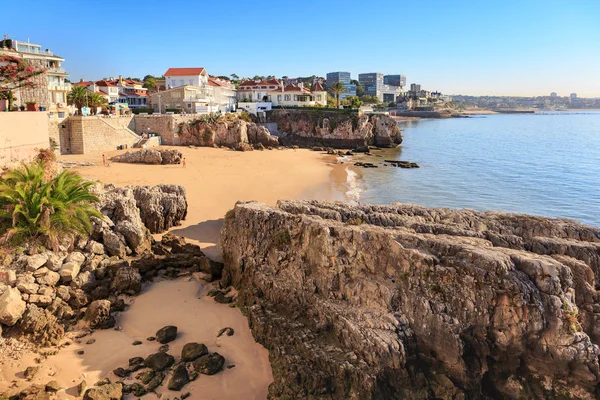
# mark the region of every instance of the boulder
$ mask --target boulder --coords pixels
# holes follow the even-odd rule
[[[160,164],[180,164],[182,159],[182,155],[180,151],[176,149],[143,149],[136,151],[130,151],[112,158],[110,159],[115,162],[126,163]]]
[[[94,288],[96,284],[96,280],[94,272],[90,271],[85,271],[80,273],[73,279],[72,284],[73,287],[82,289],[85,291],[89,291]]]
[[[31,294],[35,294],[38,292],[39,288],[39,284],[24,281],[20,279],[18,279],[16,287],[22,293]]]
[[[122,258],[126,255],[126,251],[125,240],[120,236],[109,230],[103,232],[102,240],[107,254],[111,256],[116,256]]]
[[[18,330],[21,336],[40,346],[46,346],[57,345],[64,336],[64,329],[55,316],[47,310],[39,307],[34,304],[28,304],[25,312],[22,316],[17,326]]]
[[[169,325],[164,327],[160,329],[156,332],[156,338],[159,343],[164,344],[168,343],[176,339],[177,335],[177,328],[178,327]]]
[[[46,266],[37,270],[35,274],[36,282],[42,285],[53,286],[57,284],[61,277],[59,273],[49,270]],[[39,273],[44,269],[43,273]]]
[[[76,264],[80,267],[82,266],[86,259],[85,255],[82,253],[78,251],[74,251],[74,252],[69,253],[65,259],[64,258],[64,263],[71,263],[71,262]]]
[[[600,229],[569,220],[495,212],[427,208],[408,204],[366,205],[311,201],[280,201],[276,208],[253,202],[239,202],[221,231],[222,252],[225,263],[221,287],[234,286],[237,290],[236,304],[245,312],[255,339],[269,349],[274,381],[268,389],[271,398],[495,398],[596,398],[600,378],[600,316],[596,286],[600,276]]]
[[[149,391],[153,391],[160,386],[165,378],[165,374],[162,372],[156,372],[156,373],[152,379],[151,379],[147,385],[147,390]]]
[[[14,325],[21,317],[25,311],[26,307],[26,303],[22,300],[20,291],[14,288],[8,287],[4,291],[0,296],[0,323],[9,326]]]
[[[91,253],[94,254],[99,255],[103,255],[106,253],[102,244],[98,242],[93,240],[89,240],[86,246],[86,250]]]
[[[93,387],[87,390],[83,398],[85,400],[121,400],[123,397],[123,387],[121,383],[110,383],[97,387]]]
[[[212,375],[222,371],[225,360],[226,359],[217,352],[202,356],[193,362],[194,369],[199,373],[207,375]]]
[[[141,277],[139,272],[137,269],[129,267],[122,267],[117,270],[113,282],[113,287],[116,293],[123,293],[127,294],[134,295],[138,294],[141,290]]]
[[[37,305],[44,308],[50,305],[53,301],[52,297],[48,295],[33,294],[29,296],[29,302]]]
[[[167,386],[168,389],[174,391],[180,391],[186,384],[190,382],[187,369],[185,363],[180,363],[173,368],[170,379],[169,380]]]
[[[65,257],[60,255],[53,252],[48,252],[50,253],[47,253],[48,258],[46,263],[45,265],[50,271],[57,272],[59,271],[63,263]]]
[[[197,343],[188,343],[184,345],[181,353],[181,357],[182,361],[186,361],[187,362],[196,360],[198,358],[208,354],[208,350],[206,345]]]
[[[45,265],[48,260],[48,258],[46,254],[35,254],[37,255],[26,256],[24,261],[25,261],[26,270],[30,272],[36,271],[38,269]]]
[[[45,385],[45,391],[48,392],[54,393],[59,391],[61,389],[60,386],[57,381],[54,380],[49,382]]]
[[[78,309],[84,307],[89,303],[89,299],[86,293],[81,289],[71,287],[69,290],[69,298],[68,303],[73,307]]]
[[[17,280],[16,273],[14,270],[1,270],[0,273],[0,283],[3,284],[10,286],[14,286]]]
[[[149,368],[155,371],[162,371],[170,367],[175,362],[174,357],[166,353],[162,352],[157,352],[147,357],[144,361],[144,365]]]
[[[62,281],[67,283],[72,281],[79,273],[82,264],[75,262],[64,262],[59,272],[60,277]]]
[[[110,313],[110,309],[111,305],[110,301],[106,300],[94,300],[88,307],[85,314],[85,320],[89,323],[91,328],[106,329],[114,327],[116,322],[114,318]]]
[[[139,209],[139,214],[144,225],[149,229],[151,233],[160,233],[166,231],[172,227],[180,225],[180,221],[186,219],[188,204],[186,198],[186,190],[182,185],[166,185],[146,186],[141,186],[133,187],[133,194],[136,204]]]

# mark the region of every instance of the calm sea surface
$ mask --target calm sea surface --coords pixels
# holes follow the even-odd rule
[[[499,210],[547,216],[571,218],[600,227],[600,111],[575,111],[481,116],[459,119],[440,119],[399,122],[405,140],[400,147],[375,153],[384,157],[364,157],[379,163],[388,158],[417,162],[421,169],[404,169],[380,166],[376,169],[348,167],[348,198],[368,203],[408,202],[433,207],[470,208],[480,210]]]

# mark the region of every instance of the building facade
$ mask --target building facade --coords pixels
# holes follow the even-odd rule
[[[15,105],[21,106],[28,102],[36,102],[39,107],[45,108],[51,118],[65,118],[68,114],[69,110],[67,106],[67,95],[71,88],[71,84],[65,79],[69,76],[62,66],[64,59],[48,49],[42,50],[41,45],[9,39],[5,38],[2,42],[3,46],[0,50],[0,53],[15,56],[26,61],[32,66],[37,69],[43,69],[44,72],[32,78],[36,86],[32,88],[25,88],[17,89],[14,94],[16,98]]]
[[[319,82],[314,84],[311,90],[304,88],[303,84],[296,85],[292,84],[286,85],[281,84],[279,89],[269,92],[268,100],[271,101],[273,106],[284,107],[302,107],[327,106],[327,92]]]
[[[193,86],[202,87],[208,85],[208,72],[203,68],[200,67],[196,68],[169,68],[164,75],[167,89],[177,88],[176,87],[189,85]]]
[[[350,72],[331,72],[326,75],[327,88],[330,88],[333,83],[340,82],[344,85],[345,91],[344,93],[340,94],[340,100],[341,100],[349,96],[356,96],[356,85],[351,83],[351,76]]]
[[[403,88],[406,86],[406,76],[399,74],[397,75],[384,75],[383,79],[383,83],[387,85],[396,86]]]
[[[247,79],[241,82],[237,89],[237,98],[238,102],[261,102],[267,99],[270,92],[279,88],[281,85],[280,81],[275,78],[271,79],[266,79],[258,81]]]
[[[395,102],[397,98],[402,95],[402,86],[396,85],[386,84],[382,73],[374,72],[372,73],[367,73],[359,74],[359,82],[364,88],[365,94],[376,97],[381,101],[385,103],[391,102]],[[388,77],[392,77],[397,76],[400,84],[402,75],[388,75]],[[394,78],[388,78],[389,81]]]

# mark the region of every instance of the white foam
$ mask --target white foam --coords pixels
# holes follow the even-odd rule
[[[346,195],[346,200],[350,202],[358,204],[360,201],[360,195],[362,191],[358,183],[357,177],[358,175],[356,172],[351,170],[351,169],[347,167],[345,168],[346,176],[346,184],[347,188]]]

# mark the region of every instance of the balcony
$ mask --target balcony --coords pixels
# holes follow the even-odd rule
[[[62,68],[53,67],[49,67],[47,68],[46,69],[47,73],[54,74],[62,74],[67,75],[66,71]]]
[[[206,103],[210,102],[214,102],[214,99],[211,98],[206,96],[200,95],[196,95],[198,96],[189,96],[183,99],[184,102],[206,102]]]
[[[48,90],[53,91],[69,91],[71,90],[71,86],[70,84],[66,84],[64,85],[50,85],[48,86]]]

